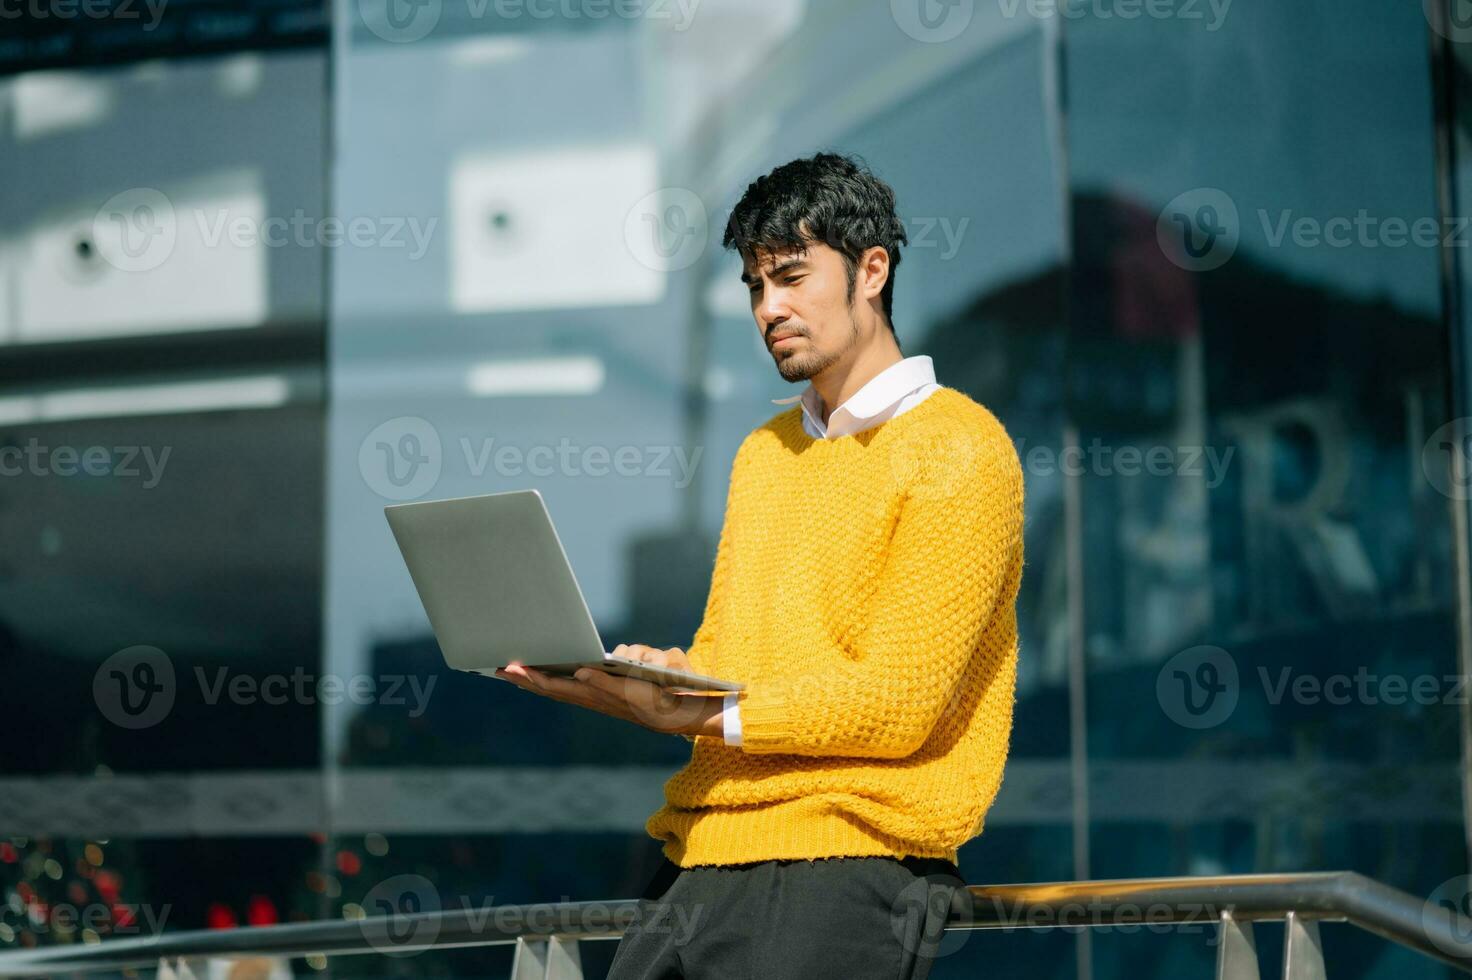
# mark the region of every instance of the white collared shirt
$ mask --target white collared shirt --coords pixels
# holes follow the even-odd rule
[[[927,355],[916,355],[902,359],[877,374],[834,410],[825,426],[822,420],[822,400],[811,383],[801,394],[773,400],[778,405],[802,401],[804,431],[814,439],[835,439],[860,432],[878,425],[913,408],[941,387],[935,380],[932,358]],[[739,693],[725,695],[722,712],[723,738],[726,745],[741,745],[741,728],[738,707]]]

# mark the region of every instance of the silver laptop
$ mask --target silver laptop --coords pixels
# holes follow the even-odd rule
[[[614,656],[605,649],[540,492],[533,489],[384,507],[386,516],[448,665],[454,669],[489,675],[515,661],[548,673],[567,676],[585,665],[689,691],[739,691],[742,684]]]

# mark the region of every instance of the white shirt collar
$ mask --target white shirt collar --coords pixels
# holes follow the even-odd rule
[[[834,431],[844,432],[853,423],[861,423],[894,408],[905,396],[926,385],[936,383],[932,358],[927,355],[914,355],[903,359],[880,372],[834,410],[826,427],[821,420],[821,399],[811,382],[801,394],[772,400],[773,404],[789,404],[800,401],[813,429],[824,434]]]

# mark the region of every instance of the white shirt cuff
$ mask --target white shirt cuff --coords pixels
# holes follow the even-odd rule
[[[726,695],[723,699],[723,708],[721,713],[725,745],[741,746],[741,725],[738,707],[739,699],[739,692],[733,692]]]

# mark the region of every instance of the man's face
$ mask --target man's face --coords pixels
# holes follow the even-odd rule
[[[753,313],[761,335],[782,377],[789,382],[805,381],[829,367],[857,344],[861,332],[854,315],[853,298],[841,253],[822,243],[810,243],[805,251],[794,250],[778,253],[764,253],[744,260],[741,279],[749,288]]]

